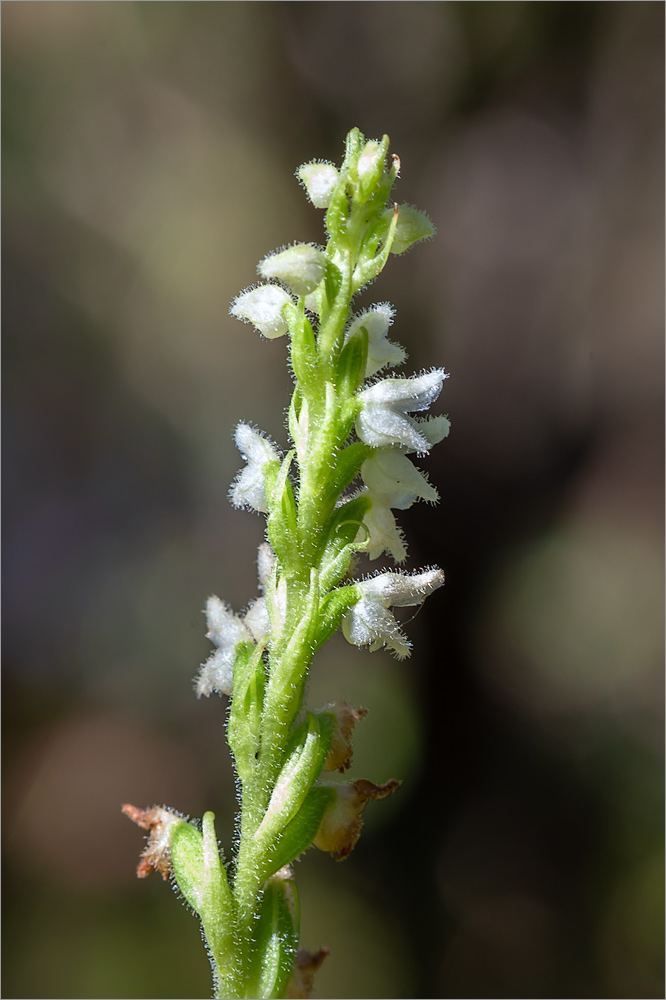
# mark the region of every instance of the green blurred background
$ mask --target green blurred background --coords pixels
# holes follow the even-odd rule
[[[233,831],[234,791],[220,700],[196,702],[189,683],[207,651],[201,607],[210,592],[241,608],[256,594],[254,559],[263,521],[229,506],[225,493],[241,462],[231,440],[235,421],[252,420],[282,443],[290,385],[283,341],[266,342],[227,315],[231,297],[254,280],[257,260],[293,240],[322,241],[322,214],[308,205],[292,171],[313,156],[339,161],[344,133],[355,124],[371,138],[388,132],[404,166],[397,196],[430,212],[439,237],[391,264],[361,302],[389,300],[398,308],[394,334],[411,354],[406,372],[441,364],[451,372],[441,400],[453,423],[451,437],[423,463],[443,497],[439,507],[417,506],[400,517],[410,543],[410,569],[438,562],[448,582],[407,627],[416,651],[405,664],[333,641],[315,663],[309,701],[341,696],[370,710],[358,734],[354,777],[404,779],[399,795],[368,808],[365,834],[346,864],[311,851],[297,867],[305,946],[332,948],[317,981],[317,996],[331,998],[662,997],[663,342],[663,4],[650,2],[242,2],[14,2],[2,4],[4,173],[4,996],[19,998],[181,998],[210,996],[209,969],[196,923],[159,879],[135,880],[140,834],[120,813],[120,803],[166,803],[194,816],[212,807],[225,844]]]

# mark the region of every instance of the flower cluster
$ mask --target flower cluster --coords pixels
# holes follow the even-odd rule
[[[312,160],[296,172],[313,206],[326,211],[327,246],[295,243],[267,255],[258,265],[260,280],[233,299],[231,315],[252,325],[268,341],[287,336],[295,387],[287,415],[291,445],[284,453],[262,431],[247,423],[237,424],[234,440],[245,463],[228,491],[232,505],[266,515],[267,539],[258,549],[259,595],[240,615],[214,595],[206,603],[207,636],[214,648],[194,680],[197,695],[222,694],[229,699],[227,735],[238,779],[240,809],[233,861],[229,868],[218,850],[213,813],[206,813],[200,826],[167,809],[124,809],[151,836],[138,873],[155,869],[172,876],[180,892],[200,918],[213,965],[218,998],[261,998],[309,995],[313,974],[326,952],[298,957],[298,920],[292,862],[313,845],[342,860],[358,841],[366,803],[384,798],[398,787],[399,781],[332,783],[323,775],[348,770],[352,761],[352,729],[367,713],[340,701],[311,712],[302,709],[307,675],[314,652],[339,629],[348,642],[372,651],[384,648],[400,659],[409,655],[412,647],[391,609],[417,606],[444,583],[444,573],[434,566],[412,574],[388,569],[354,582],[349,575],[359,554],[373,561],[386,554],[399,564],[407,558],[406,544],[394,514],[421,500],[434,504],[439,494],[412,457],[424,456],[450,432],[448,418],[426,413],[438,398],[447,375],[440,367],[404,378],[385,372],[407,360],[403,347],[388,336],[396,314],[386,301],[354,313],[354,296],[377,277],[390,257],[435,234],[429,219],[411,205],[395,205],[390,196],[401,165],[395,154],[388,163],[388,137],[367,141],[356,128],[349,133],[341,167]]]

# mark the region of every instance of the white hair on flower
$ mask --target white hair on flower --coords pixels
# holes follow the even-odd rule
[[[261,334],[268,339],[274,339],[282,336],[288,332],[288,325],[281,312],[286,304],[293,304],[293,298],[278,284],[264,284],[251,287],[238,295],[233,301],[230,307],[230,313],[237,318],[254,325]]]
[[[242,422],[237,425],[235,433],[236,446],[247,463],[246,467],[239,472],[229,491],[229,499],[233,506],[239,508],[244,506],[265,513],[268,509],[265,485],[265,478],[267,466],[272,463],[280,463],[280,456],[278,450],[268,438],[260,431],[248,424]]]
[[[297,243],[267,255],[260,263],[258,268],[259,272],[264,278],[277,280],[285,283],[297,296],[304,297],[312,294],[324,278],[326,262],[325,255],[321,249],[311,244]]]
[[[361,646],[367,645],[373,651],[385,646],[399,658],[409,657],[411,645],[404,635],[389,608],[420,605],[428,595],[444,584],[444,574],[438,567],[412,575],[391,572],[378,575],[355,585],[359,596],[358,601],[348,609],[342,621],[342,630],[349,643]]]
[[[372,447],[378,448],[401,446],[408,450],[423,454],[448,432],[448,421],[444,418],[430,418],[425,421],[418,421],[406,414],[426,410],[439,395],[444,380],[447,376],[443,369],[434,369],[429,372],[409,378],[383,379],[358,393],[360,408],[356,421],[356,431],[361,440]]]
[[[389,303],[380,303],[362,311],[354,317],[347,331],[346,340],[350,339],[360,328],[365,328],[368,336],[368,353],[365,372],[365,378],[369,378],[384,368],[402,364],[406,359],[407,355],[402,346],[387,339],[387,333],[393,321],[395,311]]]

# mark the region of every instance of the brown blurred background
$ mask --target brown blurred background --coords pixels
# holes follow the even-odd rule
[[[405,782],[397,796],[368,808],[364,837],[343,866],[312,850],[298,866],[304,945],[332,949],[317,982],[321,998],[663,997],[662,710],[663,618],[663,4],[650,2],[211,2],[15,2],[2,4],[4,175],[4,997],[177,998],[210,996],[209,970],[196,923],[159,879],[134,879],[141,836],[119,812],[121,802],[166,803],[196,817],[212,807],[227,846],[233,831],[234,780],[223,740],[224,702],[196,701],[189,682],[207,651],[201,607],[212,592],[241,609],[256,593],[255,556],[263,522],[228,505],[225,492],[240,464],[231,436],[238,419],[254,421],[285,444],[283,416],[290,392],[283,341],[267,342],[227,315],[231,297],[254,280],[257,260],[290,240],[322,240],[322,213],[309,206],[292,172],[313,156],[339,161],[345,132],[356,124],[371,138],[388,132],[404,166],[397,197],[427,210],[440,230],[436,241],[395,260],[358,304],[389,300],[398,308],[394,334],[411,354],[405,373],[440,364],[452,373],[441,397],[452,434],[424,463],[443,500],[400,516],[410,544],[410,569],[438,562],[448,582],[407,627],[416,650],[405,664],[334,641],[315,662],[309,703],[340,696],[370,709],[358,735],[354,776]]]

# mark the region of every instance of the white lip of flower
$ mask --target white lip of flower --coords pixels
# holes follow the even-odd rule
[[[309,244],[296,244],[281,251],[277,251],[267,256],[259,265],[259,273],[265,278],[278,280],[286,283],[293,292],[298,296],[304,297],[312,293],[322,281],[325,271],[325,255],[320,249]]]
[[[268,507],[265,489],[265,473],[267,464],[280,461],[279,453],[273,444],[259,431],[248,424],[238,423],[235,434],[235,442],[237,447],[247,464],[239,473],[229,492],[230,501],[235,508],[246,506],[257,511],[267,512]]]
[[[259,584],[262,591],[266,588],[274,568],[276,561],[275,553],[269,543],[263,542],[258,546],[257,563]]]
[[[368,336],[368,353],[365,374],[365,378],[369,378],[385,367],[401,365],[406,359],[407,355],[402,346],[387,339],[388,330],[393,321],[395,310],[387,303],[381,303],[361,312],[355,317],[350,325],[346,336],[347,340],[358,330],[362,327],[366,329]]]
[[[361,407],[356,420],[356,431],[361,440],[372,447],[380,448],[398,445],[421,454],[427,453],[434,443],[432,434],[428,434],[428,425],[435,424],[432,430],[444,436],[444,426],[440,418],[432,418],[419,422],[406,414],[411,411],[421,411],[427,409],[440,393],[443,381],[447,376],[443,369],[435,369],[430,372],[410,378],[382,380],[361,391],[358,396]]]
[[[364,539],[364,528],[367,532],[367,546],[365,550],[369,559],[374,560],[386,552],[398,563],[402,563],[406,559],[407,551],[402,532],[398,526],[389,506],[381,497],[374,495],[368,491],[367,495],[371,498],[371,506],[364,518],[362,527],[359,531],[357,540],[360,544]]]
[[[433,503],[438,500],[437,490],[427,481],[425,474],[420,471],[399,448],[381,448],[361,466],[361,475],[372,496],[380,498],[389,507],[402,510],[408,509],[418,498]]]
[[[293,304],[293,299],[282,287],[276,284],[264,284],[246,290],[235,298],[230,307],[230,313],[237,318],[250,323],[256,327],[262,335],[268,339],[274,339],[282,336],[288,332],[288,325],[282,314],[282,310],[286,304]]]
[[[409,655],[411,646],[401,631],[397,621],[388,609],[392,607],[420,605],[429,594],[444,584],[444,573],[436,568],[410,576],[397,573],[385,573],[357,584],[359,599],[346,613],[342,622],[342,631],[349,642],[360,646],[369,645],[371,652],[386,645],[399,659]]]
[[[339,178],[338,170],[332,163],[312,161],[299,167],[297,171],[297,175],[303,184],[312,204],[318,208],[328,208],[332,195]]]
[[[217,647],[202,666],[196,680],[195,689],[198,696],[209,696],[212,692],[231,695],[233,686],[233,674],[237,646],[244,642],[252,642],[252,635],[242,620],[234,614],[231,608],[214,595],[207,600],[206,615],[208,629],[207,636]]]
[[[250,604],[247,611],[243,617],[243,624],[249,631],[253,639],[258,643],[265,643],[270,636],[271,631],[270,620],[265,598],[260,596]]]

